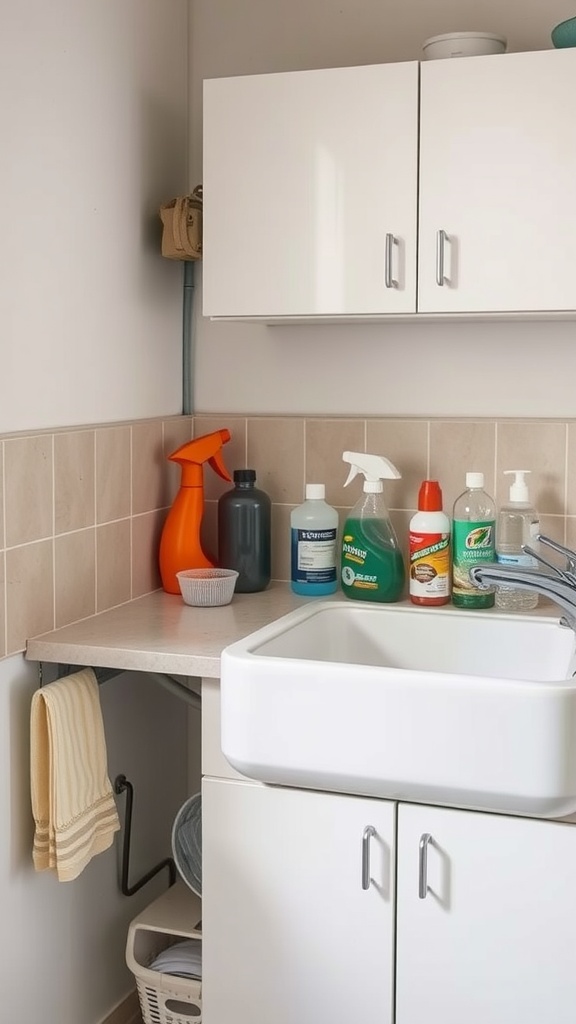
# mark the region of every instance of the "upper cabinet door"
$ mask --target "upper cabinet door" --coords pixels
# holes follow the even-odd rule
[[[417,62],[206,80],[204,95],[204,228],[203,315],[236,317],[335,316],[414,312],[416,307],[416,260],[418,63]]]
[[[576,121],[570,109],[576,90],[576,49],[437,61],[421,65],[420,231],[419,236],[419,312],[566,310],[576,308]]]

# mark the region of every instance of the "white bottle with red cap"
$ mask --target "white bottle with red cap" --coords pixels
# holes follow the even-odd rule
[[[409,545],[409,598],[414,604],[428,606],[444,605],[450,601],[451,581],[450,549],[451,531],[451,521],[442,508],[442,493],[438,480],[425,480],[421,485],[418,497],[418,511],[410,520]]]

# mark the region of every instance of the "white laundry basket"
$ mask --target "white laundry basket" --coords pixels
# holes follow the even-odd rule
[[[201,993],[201,982],[151,970],[149,966],[160,952],[185,939],[196,939],[201,943],[201,900],[186,886],[179,881],[133,920],[129,927],[126,951],[126,961],[135,978],[144,1024],[201,1024],[202,1016]]]

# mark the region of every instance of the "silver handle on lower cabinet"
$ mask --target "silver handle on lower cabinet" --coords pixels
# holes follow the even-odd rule
[[[372,826],[365,826],[362,838],[362,889],[367,890],[370,885],[370,841],[372,837],[376,835],[376,829]]]
[[[385,284],[386,288],[394,288],[398,287],[398,282],[393,275],[393,253],[396,240],[395,236],[391,233],[386,233],[385,246]]]
[[[428,891],[427,874],[427,859],[428,847],[432,839],[431,833],[422,833],[419,844],[419,869],[418,894],[420,899],[425,899]]]
[[[446,278],[445,277],[445,242],[448,241],[448,235],[442,228],[436,232],[436,282],[439,287],[444,286]]]

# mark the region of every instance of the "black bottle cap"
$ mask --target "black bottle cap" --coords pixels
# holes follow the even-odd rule
[[[254,483],[256,479],[256,472],[252,469],[241,469],[233,471],[233,476],[234,483]]]

